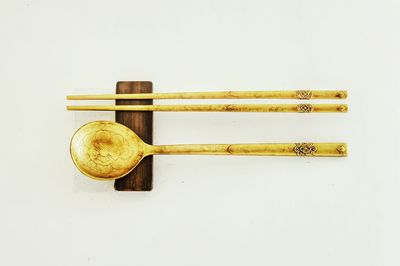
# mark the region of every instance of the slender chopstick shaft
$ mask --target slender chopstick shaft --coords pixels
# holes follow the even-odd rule
[[[165,93],[148,93],[126,94],[110,94],[88,95],[71,95],[67,96],[67,100],[106,100],[129,99],[307,99],[347,99],[347,91],[343,90],[292,90],[290,91],[231,91],[209,92],[187,92]]]
[[[67,106],[67,110],[82,111],[161,111],[184,112],[196,111],[197,112],[279,112],[302,113],[338,112],[342,113],[347,111],[349,107],[345,104],[214,104],[212,105],[112,105],[78,106]]]

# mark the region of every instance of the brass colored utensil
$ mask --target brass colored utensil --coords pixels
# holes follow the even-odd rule
[[[84,174],[95,179],[106,180],[111,180],[119,178],[125,175],[134,169],[145,156],[157,154],[174,154],[178,155],[187,154],[210,155],[242,155],[277,156],[303,156],[326,157],[343,157],[347,156],[347,147],[345,143],[277,143],[255,144],[194,144],[172,145],[153,146],[142,141],[133,131],[121,124],[109,121],[95,121],[84,125],[76,131],[71,140],[70,147],[71,156],[78,169]]]
[[[208,105],[109,105],[75,106],[67,106],[67,110],[82,111],[162,111],[187,112],[191,111],[204,112],[278,112],[305,113],[315,112],[313,113],[328,112],[347,112],[348,108],[347,104],[212,104]]]
[[[186,92],[164,93],[149,93],[127,94],[110,94],[88,95],[73,95],[67,96],[67,100],[105,100],[128,99],[258,99],[331,99],[347,99],[347,91],[343,90],[292,90],[290,91],[230,91],[208,92]]]

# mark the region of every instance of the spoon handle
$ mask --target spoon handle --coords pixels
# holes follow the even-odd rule
[[[71,95],[67,96],[67,100],[104,100],[127,99],[299,99],[303,100],[314,99],[347,99],[347,91],[343,90],[290,90],[288,91],[228,91],[206,92],[183,92],[161,93],[150,93],[128,94],[111,94],[77,95]]]
[[[303,156],[326,157],[347,157],[347,147],[346,143],[265,143],[263,144],[198,144],[168,145],[151,146],[152,154],[173,154],[178,155],[182,154],[207,155],[248,155],[271,156]]]

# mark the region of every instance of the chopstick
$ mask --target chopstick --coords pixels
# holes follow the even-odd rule
[[[174,111],[179,111],[188,112],[192,111],[203,112],[209,111],[212,112],[278,112],[301,113],[306,113],[337,112],[344,113],[348,111],[348,107],[347,104],[212,104],[210,105],[98,105],[76,106],[67,106],[67,110],[76,111]]]
[[[148,93],[126,94],[109,94],[87,95],[71,95],[67,96],[67,100],[106,100],[129,99],[258,99],[302,99],[306,100],[311,99],[347,99],[347,91],[343,90],[291,90],[289,91],[230,91],[208,92],[186,92],[164,93]]]

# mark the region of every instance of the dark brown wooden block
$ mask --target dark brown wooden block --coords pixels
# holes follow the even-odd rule
[[[115,181],[114,188],[119,191],[148,191],[152,190],[153,160],[153,156],[146,156],[134,170],[127,175]],[[147,143],[152,144],[153,140],[153,112],[138,112],[116,111],[116,122],[123,124],[133,130],[141,139]],[[139,93],[152,93],[152,82],[146,81],[121,81],[117,83],[116,90],[116,94]],[[116,100],[116,105],[152,105],[153,101],[151,100]]]

